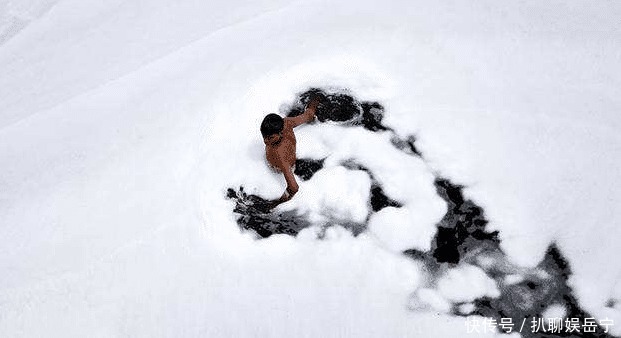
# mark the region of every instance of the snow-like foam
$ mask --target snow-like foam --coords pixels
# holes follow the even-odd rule
[[[456,302],[467,302],[472,301],[478,298],[487,297],[493,298],[498,297],[500,293],[493,279],[487,276],[481,268],[470,265],[464,265],[455,269],[451,269],[447,274],[438,281],[438,292],[447,299]]]
[[[433,171],[465,186],[464,193],[485,210],[491,226],[499,231],[503,247],[514,262],[535,267],[554,239],[572,267],[570,282],[583,306],[599,319],[609,317],[620,323],[619,264],[608,258],[616,254],[619,237],[619,108],[618,45],[609,38],[618,35],[618,2],[557,4],[541,2],[498,3],[374,3],[369,1],[332,3],[150,2],[61,1],[43,19],[33,21],[0,48],[0,162],[4,168],[0,173],[0,335],[5,336],[322,336],[326,335],[464,337],[464,317],[407,312],[408,298],[422,283],[418,263],[393,252],[409,245],[424,248],[432,233],[415,236],[412,229],[433,229],[433,220],[441,217],[445,202],[433,196]],[[238,229],[225,188],[244,184],[250,192],[277,198],[285,183],[264,165],[257,127],[265,112],[276,112],[298,92],[312,86],[349,88],[361,97],[381,101],[387,108],[386,124],[403,136],[417,133],[417,146],[431,168],[390,148],[385,135],[361,130],[331,128],[301,131],[299,149],[304,156],[319,158],[341,148],[325,168],[337,168],[352,155],[375,175],[388,196],[404,204],[400,210],[423,217],[405,228],[391,227],[388,220],[376,219],[370,233],[356,236],[338,226],[326,229],[324,240],[318,240],[312,227],[295,237],[277,235],[260,242]],[[531,279],[509,278],[517,300],[531,281],[544,282],[551,278],[525,276]],[[428,303],[447,310],[439,295],[421,292]],[[325,139],[325,145],[304,149],[314,139]],[[539,290],[548,288],[544,283],[531,285]],[[491,268],[506,267],[492,261]]]
[[[300,183],[300,191],[293,200],[278,207],[277,211],[295,210],[299,213],[305,215],[314,223],[319,223],[328,219],[346,222],[363,223],[367,218],[369,211],[370,179],[364,171],[352,171],[340,166],[325,168],[316,174],[308,181]]]

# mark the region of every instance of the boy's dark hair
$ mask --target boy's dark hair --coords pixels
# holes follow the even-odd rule
[[[276,114],[273,113],[266,115],[261,124],[260,130],[264,138],[265,138],[271,135],[279,133],[283,130],[284,126],[284,119],[280,116]]]

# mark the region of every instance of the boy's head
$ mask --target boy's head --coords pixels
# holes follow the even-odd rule
[[[281,133],[284,127],[284,119],[280,116],[274,113],[266,115],[261,124],[260,130],[266,144],[273,144],[278,142],[282,136]]]

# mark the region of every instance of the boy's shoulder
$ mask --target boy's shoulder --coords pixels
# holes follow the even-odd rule
[[[295,121],[290,117],[285,117],[284,120],[284,128],[287,129],[293,129],[295,124]]]

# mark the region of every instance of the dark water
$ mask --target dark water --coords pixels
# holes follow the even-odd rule
[[[566,309],[565,318],[580,318],[581,324],[584,318],[593,317],[579,306],[567,281],[572,271],[568,262],[554,243],[550,245],[542,262],[535,269],[525,269],[512,265],[501,248],[498,233],[486,230],[487,221],[484,209],[463,196],[463,186],[452,183],[448,178],[437,177],[435,183],[437,194],[447,202],[447,212],[437,225],[438,230],[431,244],[431,251],[423,252],[413,249],[405,250],[404,254],[413,259],[424,262],[432,284],[449,268],[461,262],[481,267],[495,281],[502,294],[496,298],[479,298],[474,303],[475,309],[472,313],[495,319],[499,324],[502,318],[511,318],[517,329],[525,318],[527,322],[520,334],[524,337],[613,337],[598,326],[595,333],[556,333],[532,332],[530,328],[533,317],[540,318],[544,310],[551,304],[563,305]],[[358,100],[348,91],[329,91],[318,88],[312,88],[300,94],[282,113],[289,117],[301,114],[312,97],[319,97],[321,101],[316,113],[319,122],[333,121],[350,128],[364,128],[370,131],[392,133],[392,145],[405,153],[424,159],[422,153],[417,149],[415,134],[400,138],[390,127],[381,124],[386,110],[379,102]],[[246,194],[242,187],[228,189],[227,196],[235,202],[233,211],[237,216],[237,223],[243,229],[254,231],[259,237],[268,237],[274,234],[286,234],[294,236],[301,230],[311,225],[310,221],[296,212],[269,212],[266,206],[268,202],[258,196]],[[340,164],[349,169],[366,171],[371,181],[368,221],[372,214],[386,207],[402,207],[401,203],[387,195],[372,171],[352,159]],[[295,173],[301,180],[307,180],[323,168],[323,159],[306,158],[297,160]],[[366,222],[361,224],[345,224],[355,235],[364,232],[367,226]],[[523,277],[522,281],[512,284],[506,282],[506,276],[517,274]],[[460,313],[458,304],[454,304],[453,315],[465,316],[470,313]],[[481,258],[485,258],[487,263],[483,264]],[[324,226],[330,226],[330,220]]]

